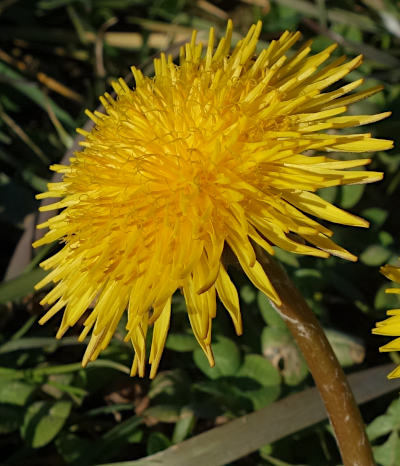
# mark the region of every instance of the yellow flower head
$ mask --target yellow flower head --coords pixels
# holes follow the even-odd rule
[[[368,116],[346,115],[347,105],[378,92],[380,87],[352,93],[362,83],[361,79],[332,90],[328,88],[361,64],[361,56],[347,62],[344,56],[326,63],[336,45],[310,57],[309,41],[296,54],[289,51],[301,34],[285,32],[256,57],[255,51],[262,24],[253,25],[245,37],[231,50],[232,24],[229,20],[225,34],[215,49],[214,29],[210,30],[207,48],[196,42],[196,31],[181,51],[179,67],[163,54],[154,61],[155,76],[151,79],[132,67],[136,85],[131,90],[122,79],[114,83],[115,99],[108,94],[101,98],[106,113],[86,112],[96,125],[90,133],[79,130],[85,137],[82,151],[75,153],[69,166],[55,165],[50,168],[64,176],[61,182],[48,184],[48,191],[37,198],[62,198],[41,210],[64,210],[38,227],[50,229],[34,246],[61,239],[64,247],[40,266],[52,270],[37,288],[52,282],[57,284],[41,302],[50,307],[41,324],[65,307],[61,325],[57,334],[58,339],[95,303],[85,321],[81,340],[93,329],[83,361],[84,365],[95,359],[108,344],[123,313],[127,312],[126,340],[131,341],[135,351],[132,374],[144,375],[146,334],[149,326],[154,325],[149,361],[152,365],[150,377],[155,375],[167,335],[171,312],[171,297],[178,288],[183,293],[194,334],[212,366],[211,323],[216,314],[216,294],[228,311],[238,334],[242,331],[238,294],[221,260],[223,248],[228,246],[253,284],[279,305],[280,300],[256,257],[253,245],[257,244],[273,255],[273,244],[292,252],[322,257],[332,254],[352,261],[357,258],[330,240],[332,232],[306,215],[348,225],[368,227],[367,222],[324,201],[314,192],[320,188],[337,185],[374,182],[381,179],[381,173],[347,169],[369,164],[368,159],[340,160],[326,157],[323,152],[363,152],[389,149],[392,141],[374,139],[367,133],[339,135],[336,129],[362,125],[385,118],[389,113]]]
[[[400,337],[400,309],[387,310],[387,316],[392,316],[381,322],[378,322],[372,332],[379,335]],[[381,273],[391,280],[399,284],[400,284],[400,267],[386,265],[381,268]],[[396,338],[396,339],[385,345],[379,348],[381,352],[385,352],[400,351],[400,338]],[[387,378],[396,378],[400,377],[400,366],[399,366],[389,374]],[[386,288],[386,293],[400,294],[400,288]]]

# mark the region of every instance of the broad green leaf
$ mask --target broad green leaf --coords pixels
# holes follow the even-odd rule
[[[89,464],[89,462],[96,454],[93,444],[90,440],[78,437],[78,436],[71,433],[67,433],[58,435],[54,442],[58,452],[62,457],[66,463],[78,466],[80,464],[84,465]]]
[[[187,388],[192,383],[188,376],[183,370],[175,369],[175,370],[159,372],[151,384],[150,389],[146,395],[151,399],[155,399],[158,395],[164,398],[183,400],[188,394]]]
[[[300,267],[300,263],[297,255],[293,253],[284,250],[278,247],[274,247],[275,257],[278,261],[295,268]]]
[[[195,390],[203,394],[207,395],[206,401],[200,407],[195,403],[193,408],[199,418],[209,417],[214,418],[220,415],[226,415],[230,416],[236,413],[240,413],[244,411],[251,411],[253,405],[251,400],[247,395],[247,391],[260,389],[261,385],[256,381],[246,377],[227,376],[219,378],[215,380],[204,380],[193,385]]]
[[[21,427],[21,434],[28,446],[35,448],[39,448],[50,443],[62,428],[71,410],[72,402],[63,400],[52,403],[48,401],[38,401],[29,406],[25,414],[23,424]]]
[[[255,288],[249,285],[243,285],[240,289],[240,296],[243,301],[247,304],[251,304],[256,298],[256,293]]]
[[[195,422],[195,418],[193,410],[187,407],[183,407],[180,413],[179,418],[175,425],[172,438],[172,443],[178,443],[182,441],[189,435],[192,430],[193,426]]]
[[[397,399],[392,402],[387,411],[386,414],[377,417],[369,424],[367,428],[367,432],[368,436],[371,441],[377,438],[387,434],[393,430],[400,430],[400,399]]]
[[[266,359],[260,355],[256,354],[249,354],[245,356],[244,361],[237,373],[237,377],[248,377],[258,382],[261,386],[267,387],[276,386],[280,384],[280,376],[278,372],[274,366]]]
[[[332,29],[340,34],[345,37],[345,38],[358,43],[362,42],[362,33],[358,27],[342,24],[335,24]]]
[[[389,233],[385,231],[380,231],[378,234],[380,244],[383,246],[389,246],[393,244],[394,244],[394,240],[393,236]]]
[[[13,432],[19,428],[23,421],[24,409],[19,406],[5,404],[3,405],[0,404],[0,435],[9,433]]]
[[[322,198],[328,202],[332,203],[335,202],[336,197],[338,192],[338,187],[336,186],[331,186],[333,187],[329,187],[318,190],[318,195]]]
[[[398,466],[400,463],[400,441],[399,436],[397,431],[393,431],[390,436],[388,440],[383,444],[373,449],[374,453],[374,457],[377,462],[380,466]]]
[[[364,263],[364,264],[368,266],[375,267],[379,266],[383,264],[387,261],[391,254],[390,250],[383,246],[378,244],[374,244],[368,246],[362,253],[360,256],[360,261]]]
[[[378,207],[372,207],[362,211],[361,216],[371,222],[371,228],[378,230],[383,225],[386,220],[388,216],[388,211]]]
[[[390,416],[386,414],[386,415],[379,416],[370,423],[367,428],[367,432],[369,440],[372,441],[379,437],[387,434],[391,432],[394,428],[394,419]]]
[[[262,292],[258,292],[257,300],[258,306],[262,316],[266,323],[272,327],[287,328],[285,323],[282,318],[278,313],[269,300]]]
[[[66,374],[55,374],[48,377],[46,385],[42,387],[42,390],[49,394],[53,397],[58,399],[62,397],[64,393],[69,394],[71,398],[75,403],[80,405],[85,397],[88,393],[88,391],[78,386],[75,386],[74,381],[75,375],[72,373],[68,373]]]
[[[267,444],[260,448],[259,451],[260,456],[265,459],[268,459],[272,453],[273,451],[273,447],[271,444]]]
[[[271,8],[271,13],[268,15],[269,21],[265,21],[262,28],[266,31],[272,31],[277,29],[282,30],[288,29],[289,30],[295,30],[297,27],[301,19],[301,15],[293,9],[287,8],[278,4]]]
[[[166,449],[167,448],[171,445],[171,442],[166,435],[165,435],[160,432],[151,432],[148,438],[147,443],[147,454],[150,455]]]
[[[195,363],[200,370],[211,379],[216,379],[223,376],[235,375],[239,368],[241,359],[240,352],[236,344],[231,340],[223,336],[219,336],[216,343],[211,344],[215,360],[215,366],[211,368],[201,348],[198,348],[194,351],[193,356]]]
[[[24,406],[27,402],[36,388],[35,386],[19,380],[14,380],[0,379],[0,403],[4,403],[19,406]]]
[[[298,384],[308,375],[308,369],[303,357],[294,341],[292,336],[287,328],[271,327],[265,327],[262,332],[261,337],[262,353],[280,372],[286,384],[293,386]]]
[[[25,378],[24,371],[23,371],[16,369],[4,367],[0,367],[0,378],[4,380],[18,380],[23,379]]]
[[[375,296],[374,305],[375,309],[380,310],[385,310],[385,311],[389,309],[394,308],[399,305],[399,295],[391,293],[386,293],[386,290],[390,288],[396,288],[399,286],[393,282],[387,281],[387,283],[384,283],[379,289]]]
[[[272,364],[272,363],[260,355],[254,354],[245,355],[244,361],[237,374],[238,378],[250,379],[249,381],[256,382],[259,386],[259,388],[251,387],[251,383],[248,389],[244,386],[242,393],[252,401],[254,409],[256,410],[261,408],[276,400],[280,392],[280,384],[281,380],[279,372]]]
[[[365,184],[358,185],[349,185],[341,186],[340,194],[340,198],[339,205],[344,209],[350,209],[358,203],[362,197],[365,189]]]
[[[162,404],[158,405],[152,406],[145,411],[144,415],[149,418],[153,418],[160,422],[171,423],[175,423],[179,419],[179,415],[181,407],[177,405],[169,404]]]
[[[314,293],[320,291],[323,285],[324,279],[325,278],[320,271],[313,268],[300,268],[295,271],[293,278],[295,284],[301,293],[306,297],[310,296],[314,296]]]
[[[165,347],[172,350],[180,352],[188,352],[192,351],[198,347],[198,344],[195,338],[192,334],[174,333],[170,333],[167,338],[166,342]]]
[[[134,430],[130,435],[129,434],[126,438],[127,443],[131,444],[132,443],[141,443],[141,442],[143,438],[143,432],[144,431],[136,429],[138,430]]]
[[[356,337],[339,331],[334,329],[324,329],[327,337],[340,363],[344,367],[349,367],[355,364],[360,364],[364,360],[365,354],[365,349],[361,340]]]

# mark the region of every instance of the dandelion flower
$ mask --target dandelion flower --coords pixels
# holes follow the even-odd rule
[[[123,314],[127,312],[126,341],[132,342],[135,353],[131,374],[145,375],[146,337],[149,326],[154,326],[149,361],[152,365],[150,377],[155,375],[168,332],[171,313],[171,297],[178,288],[183,293],[194,334],[212,366],[211,325],[217,309],[217,296],[229,313],[238,334],[242,332],[238,294],[221,259],[224,247],[230,249],[253,284],[279,305],[280,300],[256,257],[254,244],[273,254],[272,244],[294,253],[325,257],[331,254],[350,260],[357,258],[331,240],[332,232],[317,222],[314,217],[346,225],[366,227],[368,222],[331,205],[314,192],[328,186],[374,182],[381,179],[382,173],[351,169],[369,164],[368,159],[342,160],[327,157],[324,152],[363,152],[389,149],[391,141],[372,138],[369,133],[337,134],[337,129],[363,125],[387,117],[388,113],[373,115],[345,115],[347,105],[376,93],[380,86],[352,93],[362,83],[362,79],[331,89],[333,85],[361,64],[361,55],[348,61],[343,56],[327,62],[336,45],[312,56],[309,41],[296,54],[289,51],[300,37],[300,33],[285,32],[258,55],[255,51],[262,24],[253,25],[245,37],[231,50],[232,24],[229,20],[225,34],[214,50],[215,30],[210,29],[207,47],[197,42],[194,30],[191,41],[181,49],[179,66],[163,54],[154,61],[155,77],[146,77],[134,67],[135,88],[131,90],[122,79],[114,83],[115,99],[107,93],[100,99],[106,113],[86,112],[96,125],[90,133],[78,130],[85,138],[82,151],[75,153],[68,166],[52,165],[52,170],[63,175],[62,182],[49,183],[48,190],[37,198],[61,198],[58,202],[42,207],[42,211],[63,210],[38,228],[49,228],[45,236],[33,245],[38,246],[58,240],[63,243],[62,249],[40,265],[51,272],[37,285],[38,289],[52,282],[56,285],[41,302],[50,308],[40,322],[45,322],[64,308],[63,318],[57,334],[58,339],[87,312],[81,339],[92,333],[83,360],[83,366],[95,359],[108,344]]]
[[[379,335],[399,337],[380,348],[380,352],[385,352],[400,351],[400,309],[393,309],[388,311],[387,312],[387,316],[392,316],[381,322],[378,322],[372,332]],[[399,284],[400,284],[400,267],[390,265],[381,266],[381,273],[391,280]],[[399,366],[389,374],[387,378],[396,378],[400,377],[400,366]],[[386,293],[400,294],[400,288],[386,288]]]

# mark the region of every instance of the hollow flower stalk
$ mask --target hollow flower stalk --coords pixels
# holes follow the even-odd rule
[[[41,303],[50,307],[40,322],[45,322],[64,308],[62,321],[57,334],[58,339],[85,314],[81,341],[91,332],[91,337],[83,358],[83,366],[95,359],[108,344],[123,314],[127,312],[126,341],[132,342],[135,353],[131,374],[145,375],[146,335],[151,325],[153,329],[149,360],[152,365],[150,378],[156,374],[170,324],[172,295],[179,289],[183,294],[194,334],[212,366],[214,362],[211,346],[211,323],[217,312],[217,296],[230,315],[237,333],[243,332],[238,294],[222,260],[223,248],[229,248],[252,283],[278,305],[280,300],[256,257],[255,243],[272,255],[274,245],[291,252],[320,257],[335,255],[352,261],[357,258],[331,240],[332,231],[317,222],[314,217],[346,225],[368,227],[366,221],[336,207],[319,197],[315,190],[331,186],[374,182],[383,178],[381,173],[352,169],[369,164],[369,159],[344,160],[327,157],[324,152],[362,152],[384,150],[391,147],[391,141],[376,139],[367,133],[340,134],[337,130],[374,122],[386,117],[388,113],[373,115],[346,115],[347,106],[380,90],[379,86],[353,93],[363,83],[362,79],[330,88],[362,63],[361,55],[351,60],[340,57],[327,62],[336,45],[312,55],[309,41],[296,53],[289,50],[300,39],[300,33],[285,32],[256,56],[256,47],[262,24],[257,22],[231,50],[232,24],[229,20],[224,37],[216,45],[214,29],[210,29],[207,47],[196,41],[196,31],[180,53],[179,66],[163,54],[154,61],[155,77],[146,77],[133,67],[136,88],[132,89],[121,79],[113,84],[116,99],[107,93],[100,99],[106,113],[86,111],[95,124],[91,132],[77,131],[84,136],[83,150],[74,154],[69,166],[53,165],[52,170],[63,175],[62,182],[49,183],[47,191],[37,198],[61,198],[58,202],[42,207],[42,211],[63,209],[59,213],[38,227],[49,230],[34,246],[57,241],[63,243],[62,249],[40,265],[51,272],[37,285],[38,289],[52,282],[56,284]]]
[[[400,350],[400,309],[392,309],[387,311],[387,315],[390,317],[383,321],[377,323],[375,328],[371,331],[375,334],[396,337],[398,337],[380,348],[380,352],[391,352]],[[394,282],[400,285],[400,268],[392,265],[386,265],[381,268],[381,273]],[[388,378],[396,378],[400,377],[400,366],[397,366],[388,376]],[[394,288],[387,288],[386,293],[400,294],[400,288],[396,287]]]

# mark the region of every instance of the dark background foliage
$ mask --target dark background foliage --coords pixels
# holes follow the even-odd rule
[[[40,293],[33,294],[33,285],[41,274],[36,265],[50,250],[44,248],[29,262],[30,249],[15,253],[25,228],[34,219],[38,203],[33,196],[44,189],[51,174],[47,165],[60,161],[75,137],[75,128],[85,125],[84,108],[96,109],[99,97],[116,77],[127,76],[131,65],[142,65],[145,72],[151,73],[152,56],[162,49],[177,52],[173,44],[185,40],[193,27],[203,31],[214,25],[221,32],[228,18],[233,18],[236,32],[242,35],[255,20],[263,19],[261,41],[264,46],[286,29],[302,31],[304,39],[315,37],[313,48],[317,52],[334,41],[341,44],[335,54],[364,55],[364,64],[344,79],[348,81],[365,77],[365,87],[383,83],[385,91],[351,107],[351,113],[394,112],[391,118],[365,129],[380,137],[398,139],[400,112],[400,3],[394,0],[273,0],[213,1],[165,0],[0,0],[0,235],[2,247],[0,265],[4,280],[0,288],[0,445],[3,465],[86,465],[140,458],[312,385],[312,380],[281,319],[239,271],[231,271],[241,295],[245,335],[237,338],[222,307],[213,326],[217,367],[211,370],[192,336],[181,295],[175,295],[172,325],[158,376],[153,382],[128,377],[133,350],[123,342],[124,322],[100,359],[84,370],[79,366],[84,347],[75,340],[74,331],[58,343],[53,337],[59,323],[56,318],[43,328],[38,326]],[[398,354],[380,354],[377,348],[387,340],[370,334],[375,322],[384,318],[385,310],[396,305],[395,297],[383,293],[389,282],[379,274],[379,266],[398,261],[400,222],[396,211],[399,202],[400,154],[396,144],[391,152],[374,154],[371,169],[385,171],[384,181],[371,185],[324,189],[321,196],[371,221],[370,230],[334,227],[336,241],[361,257],[358,263],[348,263],[336,258],[319,260],[277,251],[277,254],[323,324],[343,366],[349,373],[391,361],[400,362]],[[266,446],[234,464],[247,465],[335,465],[341,462],[327,421]],[[368,403],[362,407],[378,465],[400,465],[400,403],[395,392]]]

